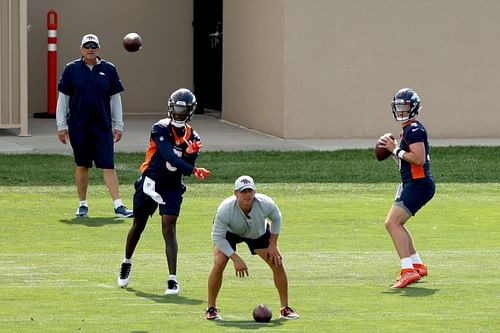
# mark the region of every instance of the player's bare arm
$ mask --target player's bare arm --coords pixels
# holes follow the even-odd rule
[[[426,162],[425,150],[425,146],[423,142],[418,142],[410,145],[410,151],[404,154],[403,156],[405,161],[409,162],[409,163],[421,166]]]
[[[242,278],[246,276],[249,276],[248,272],[248,268],[246,264],[242,258],[235,252],[229,257],[232,260],[234,265],[236,276]]]
[[[410,145],[410,150],[405,152],[402,156],[402,159],[412,164],[420,166],[424,164],[426,160],[425,157],[425,146],[423,142],[418,142]],[[396,141],[391,139],[387,137],[382,137],[379,139],[382,144],[381,146],[385,148],[390,151],[394,151],[398,146]]]

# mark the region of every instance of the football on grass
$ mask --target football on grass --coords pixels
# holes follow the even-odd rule
[[[272,316],[272,312],[270,308],[266,305],[264,304],[260,304],[255,307],[253,311],[253,317],[256,322],[268,322],[271,320]]]
[[[375,156],[378,161],[381,161],[386,159],[393,153],[391,152],[385,148],[380,146],[381,142],[379,141],[377,141],[375,148]],[[394,140],[394,138],[392,134],[388,133],[389,134],[385,134],[382,136],[387,136]]]

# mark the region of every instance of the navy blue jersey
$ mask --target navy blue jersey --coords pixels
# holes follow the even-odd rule
[[[86,65],[82,58],[67,64],[60,78],[58,89],[61,93],[70,96],[69,104],[68,127],[86,127],[90,125],[105,128],[111,128],[111,118],[110,97],[124,90],[115,66],[111,63],[101,59],[99,63],[93,66],[92,70]]]
[[[187,145],[186,141],[197,141],[201,140],[199,136],[190,125],[186,124],[185,128],[176,128],[170,124],[170,118],[161,120],[153,125],[150,138],[149,146],[146,152],[145,160],[140,168],[142,174],[162,184],[177,186],[182,185],[182,175],[192,175],[198,153],[190,154],[186,154]]]
[[[402,159],[400,161],[400,171],[403,183],[412,181],[413,180],[432,177],[430,171],[430,149],[428,141],[427,132],[424,126],[419,121],[414,121],[404,127],[401,134],[400,148],[406,151],[410,151],[409,145],[423,141],[425,148],[425,162],[423,166],[419,166],[410,163]]]

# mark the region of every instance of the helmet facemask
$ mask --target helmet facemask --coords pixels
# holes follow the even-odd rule
[[[171,120],[171,124],[176,127],[180,128],[184,127],[186,123],[190,121],[194,112],[194,108],[188,105],[183,101],[175,101],[177,102],[171,101],[173,102],[169,102],[168,111],[168,116]]]
[[[174,92],[170,97],[168,104],[167,111],[167,115],[171,120],[171,124],[175,127],[180,128],[184,127],[186,123],[190,121],[193,115],[197,105],[196,98],[193,93],[189,89],[181,88]]]
[[[411,103],[408,103],[402,100],[396,100],[396,101],[392,103],[392,109],[393,115],[396,121],[401,122],[407,121],[408,120],[413,117],[410,117],[411,109]]]
[[[395,120],[399,122],[405,122],[413,118],[417,115],[420,110],[420,99],[415,91],[411,89],[407,88],[403,88],[398,91],[393,98],[392,103],[391,101],[392,112]]]

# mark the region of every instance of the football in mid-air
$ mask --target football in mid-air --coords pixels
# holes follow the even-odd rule
[[[263,304],[259,304],[254,308],[253,313],[253,317],[256,322],[268,322],[271,320],[272,316],[272,312],[270,308],[267,305]]]
[[[126,50],[130,52],[135,52],[141,49],[142,47],[142,39],[140,35],[136,33],[129,33],[123,37],[123,45]]]
[[[392,152],[383,147],[380,146],[381,144],[380,140],[378,140],[375,146],[375,156],[378,161],[381,161],[387,159],[392,153]],[[386,136],[394,140],[394,136],[390,133],[389,133],[382,135],[385,136]]]

